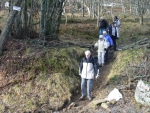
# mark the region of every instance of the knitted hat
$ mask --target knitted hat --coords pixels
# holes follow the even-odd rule
[[[105,31],[103,31],[103,34],[107,34],[107,32]]]
[[[99,38],[103,38],[103,35],[99,35]]]

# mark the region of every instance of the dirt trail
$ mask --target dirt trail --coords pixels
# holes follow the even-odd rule
[[[109,56],[108,56],[109,58],[107,59],[109,59],[107,63],[106,62],[104,66],[99,68],[100,70],[100,77],[96,80],[94,80],[94,82],[92,94],[93,100],[97,99],[99,94],[100,94],[101,89],[106,85],[107,77],[109,73],[111,66],[110,64],[113,59],[114,57],[115,59],[114,52],[109,52]],[[59,112],[64,113],[95,113],[95,109],[93,112],[93,109],[89,108],[88,105],[90,103],[88,99],[87,99],[80,101],[79,98],[81,95],[80,93],[76,95],[72,98],[71,102],[75,102],[76,106],[71,108],[72,109],[68,109],[69,105],[68,105],[61,111]],[[96,55],[94,52],[94,56]]]
[[[114,105],[108,107],[110,108],[106,109],[105,109],[99,106],[94,106],[92,105],[92,101],[100,99],[103,99],[107,97],[108,93],[112,91],[115,87],[119,86],[120,84],[115,85],[107,84],[107,78],[110,72],[113,60],[115,59],[118,53],[118,51],[114,51],[109,53],[109,61],[102,67],[100,67],[100,71],[101,73],[99,78],[94,82],[93,89],[92,93],[93,99],[91,102],[87,99],[80,101],[79,98],[81,95],[82,94],[78,94],[73,97],[71,102],[73,102],[77,105],[75,107],[71,107],[69,110],[68,107],[69,105],[61,111],[58,113],[132,113],[149,113],[150,110],[149,107],[147,107],[140,105],[139,106],[135,104],[133,99],[134,91],[135,90],[121,90],[120,92],[122,93],[123,97],[123,99],[121,99]]]

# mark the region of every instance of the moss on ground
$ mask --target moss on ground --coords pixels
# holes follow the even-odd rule
[[[62,108],[64,104],[70,100],[74,91],[75,93],[77,87],[78,89],[80,81],[78,73],[78,68],[79,64],[78,59],[79,58],[84,54],[85,49],[80,48],[76,47],[70,47],[72,48],[54,49],[49,49],[43,50],[41,51],[45,51],[43,56],[43,53],[42,56],[34,59],[31,54],[35,51],[31,51],[31,49],[27,48],[28,54],[30,54],[31,56],[26,57],[29,61],[25,63],[24,64],[23,68],[20,69],[16,75],[18,75],[17,79],[14,79],[12,86],[2,92],[1,92],[0,96],[1,100],[1,104],[0,111],[3,112],[20,112],[25,111],[23,112],[35,111],[38,106],[38,110],[44,111],[47,112],[49,108],[49,110],[56,110]],[[21,79],[20,81],[18,80]]]
[[[136,49],[126,50],[118,51],[116,56],[115,61],[112,62],[112,64],[108,78],[108,82],[115,83],[121,83],[122,81],[121,82],[122,78],[122,76],[127,76],[128,74],[136,76],[134,72],[136,68],[135,69],[133,68],[128,66],[137,66],[142,64],[143,66],[142,62],[143,63],[150,50],[149,49],[145,49],[141,48],[140,49]],[[124,82],[125,80],[125,79],[123,80]],[[132,68],[132,70],[130,69]],[[128,82],[127,80],[126,82]]]
[[[38,110],[38,111],[49,112],[54,109],[58,109],[62,107],[65,102],[69,101],[73,93],[79,86],[78,66],[80,61],[84,54],[85,49],[79,48],[78,47],[60,48],[51,49],[49,48],[35,49],[34,47],[30,47],[26,46],[25,50],[22,48],[18,50],[13,49],[13,51],[4,52],[4,55],[0,58],[1,63],[5,66],[3,69],[5,73],[3,79],[10,78],[11,81],[8,87],[4,88],[0,94],[1,105],[0,108],[0,112],[31,112]],[[75,39],[85,40],[88,41],[83,43],[87,44],[90,41],[97,42],[98,33],[98,29],[96,26],[96,19],[78,20],[72,19],[74,20],[69,20],[67,25],[62,25],[60,32],[61,33],[60,40],[62,36],[66,39],[73,41]],[[109,75],[108,82],[116,82],[121,80],[119,75],[121,75],[124,73],[127,63],[133,61],[131,60],[136,60],[136,62],[141,62],[140,58],[144,57],[147,51],[142,49],[135,49],[133,50],[127,50],[119,51],[114,62],[112,63],[112,67]],[[122,24],[121,23],[120,39],[117,41],[120,47],[122,44],[126,45],[135,41],[132,40],[134,39],[138,40],[144,37],[150,37],[145,34],[149,33],[149,28],[144,26],[139,26],[139,23],[135,22],[130,22],[127,19],[121,20]]]

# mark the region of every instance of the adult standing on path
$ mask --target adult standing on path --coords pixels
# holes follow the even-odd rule
[[[98,65],[94,57],[92,56],[90,51],[88,50],[86,51],[85,52],[85,57],[83,58],[82,59],[80,63],[79,72],[80,77],[81,75],[81,90],[82,96],[78,99],[81,100],[82,100],[86,98],[87,95],[88,98],[90,102],[92,99],[92,95],[91,95],[93,84],[94,78],[96,78],[97,79],[99,75],[99,72]]]
[[[117,38],[119,38],[120,25],[120,21],[118,17],[116,16],[115,15],[114,20],[117,32]]]
[[[107,30],[109,26],[108,22],[102,17],[101,16],[99,23],[99,35],[103,35],[103,31],[107,31]]]
[[[110,34],[109,36],[106,31],[103,31],[103,34],[105,41],[109,42],[108,43],[108,48],[106,49],[105,58],[105,62],[107,62],[108,58],[108,53],[109,49],[112,49],[114,44],[113,45],[113,41],[111,37],[110,38]]]
[[[115,22],[113,22],[109,27],[109,34],[111,37],[113,41],[113,48],[115,52],[116,50],[116,44],[117,34],[117,30],[115,26]]]

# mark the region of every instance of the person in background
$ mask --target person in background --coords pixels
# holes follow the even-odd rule
[[[99,75],[99,71],[97,63],[94,57],[92,56],[90,51],[88,50],[86,51],[85,52],[85,57],[83,57],[80,63],[79,72],[80,77],[81,75],[81,90],[82,96],[78,99],[81,100],[82,100],[86,98],[87,95],[88,98],[90,102],[92,99],[92,95],[91,95],[93,84],[94,78],[96,78],[97,79]]]
[[[109,27],[109,35],[111,36],[113,43],[113,50],[116,51],[116,44],[117,34],[117,30],[115,24],[115,22],[113,22]]]
[[[116,15],[114,18],[114,20],[117,32],[117,40],[119,38],[119,34],[120,26],[121,25],[120,21]]]
[[[103,35],[103,31],[107,31],[107,30],[109,26],[108,22],[102,17],[101,16],[99,23],[99,35]]]
[[[108,42],[103,39],[103,35],[99,35],[99,39],[98,42],[96,42],[94,46],[97,47],[98,47],[98,64],[102,66],[104,65],[104,57],[106,50],[108,47]]]
[[[103,31],[103,34],[104,40],[108,42],[108,49],[107,47],[106,52],[104,58],[105,60],[103,61],[107,62],[108,58],[108,53],[109,49],[112,49],[113,47],[113,42],[111,36],[110,38],[110,34],[109,36],[106,31]]]

